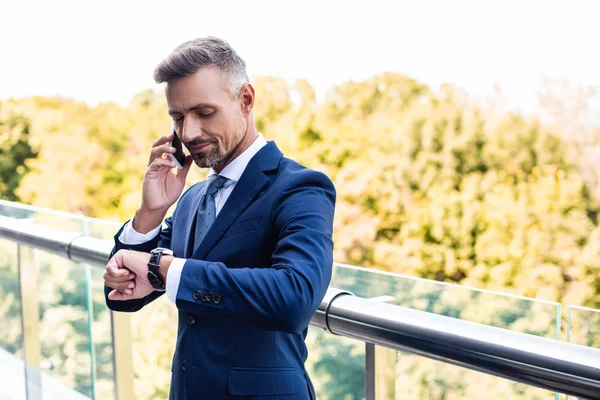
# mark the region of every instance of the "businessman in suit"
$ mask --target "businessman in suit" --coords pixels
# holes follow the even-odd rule
[[[332,182],[323,174],[306,168],[284,156],[273,142],[267,142],[257,131],[252,111],[255,101],[255,92],[247,77],[244,62],[225,41],[209,37],[184,43],[174,50],[155,70],[155,81],[166,84],[167,104],[178,136],[190,152],[182,168],[174,169],[175,165],[166,155],[174,152],[171,135],[161,137],[154,143],[143,182],[141,206],[115,236],[115,246],[104,275],[107,306],[114,311],[135,312],[165,293],[178,309],[178,335],[172,369],[170,399],[222,399],[315,400],[316,396],[304,366],[307,355],[305,339],[309,322],[325,294],[331,278],[332,260],[332,229],[336,194]],[[182,194],[186,177],[193,161],[200,168],[210,168],[209,178],[192,186]],[[163,222],[167,211],[179,198],[175,212]]]

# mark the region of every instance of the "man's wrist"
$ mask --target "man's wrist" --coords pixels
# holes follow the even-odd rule
[[[168,270],[174,257],[170,255],[163,255],[160,260],[159,273],[162,279],[166,286]]]
[[[143,208],[139,208],[136,212],[132,221],[132,226],[135,231],[141,234],[146,234],[162,224],[162,222],[166,214],[167,210],[161,210],[153,211],[147,210]]]

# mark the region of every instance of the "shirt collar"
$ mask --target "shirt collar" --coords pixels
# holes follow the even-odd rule
[[[223,169],[219,175],[226,177],[232,182],[228,182],[228,185],[238,181],[241,177],[248,164],[253,157],[261,148],[267,144],[267,143],[262,134],[260,132],[255,140],[246,150],[233,160]],[[211,168],[209,172],[209,176],[216,174],[216,172]]]

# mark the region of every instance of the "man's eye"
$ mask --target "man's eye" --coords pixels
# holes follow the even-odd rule
[[[215,112],[213,111],[214,112],[204,113],[198,113],[199,116],[204,118],[208,118],[214,115]]]
[[[183,116],[172,116],[173,121],[178,122],[183,120]]]

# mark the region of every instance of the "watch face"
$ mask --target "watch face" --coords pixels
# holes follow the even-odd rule
[[[159,247],[154,249],[153,252],[158,252],[159,250],[162,254],[167,255],[172,255],[174,254],[172,250],[171,249],[163,248]]]

